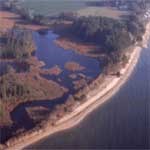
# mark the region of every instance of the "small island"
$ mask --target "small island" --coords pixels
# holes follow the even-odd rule
[[[40,14],[32,14],[32,11],[22,8],[18,2],[7,0],[7,2],[2,0],[0,3],[1,6],[0,11],[0,22],[3,22],[0,25],[0,115],[1,121],[0,123],[1,137],[0,149],[21,149],[49,135],[72,127],[78,123],[88,114],[94,109],[106,101],[119,90],[121,86],[125,83],[135,67],[143,47],[147,46],[150,34],[150,10],[148,6],[149,2],[142,3],[134,2],[131,8],[122,8],[123,5],[130,6],[129,2],[121,3],[105,3],[105,1],[99,2],[88,2],[87,5],[89,8],[75,12],[62,13],[55,16],[44,16]],[[100,13],[95,16],[95,11],[101,12],[110,11],[106,16]],[[92,7],[98,5],[96,10]],[[86,15],[89,10],[90,8],[90,12],[88,16]]]

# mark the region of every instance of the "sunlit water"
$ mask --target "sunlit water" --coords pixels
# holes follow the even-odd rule
[[[88,148],[110,148],[119,149],[123,148],[146,149],[150,148],[150,136],[149,138],[150,132],[150,47],[143,50],[141,56],[137,65],[135,69],[129,79],[126,83],[119,91],[119,92],[108,101],[104,104],[94,111],[79,124],[75,127],[66,131],[58,133],[47,138],[29,147],[35,149],[55,149],[59,148],[64,149],[77,148],[75,149]]]

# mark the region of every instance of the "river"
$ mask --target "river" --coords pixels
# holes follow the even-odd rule
[[[93,148],[100,149],[106,148],[117,149],[146,149],[150,148],[149,136],[150,134],[150,43],[149,47],[142,50],[141,56],[135,69],[129,79],[115,95],[111,99],[94,111],[89,115],[79,124],[73,128],[53,135],[34,144],[27,148],[34,149],[81,149],[86,148],[84,149],[90,148],[95,149]]]
[[[85,76],[88,83],[89,82],[98,76],[99,74],[102,70],[100,63],[97,59],[90,57],[78,54],[79,53],[74,52],[74,50],[65,50],[62,48],[56,45],[54,41],[59,37],[58,35],[53,33],[52,31],[48,31],[47,33],[43,34],[39,34],[38,32],[34,32],[33,35],[35,43],[37,48],[35,54],[36,56],[39,60],[44,62],[45,64],[44,68],[47,69],[51,68],[57,65],[62,71],[62,73],[56,77],[50,75],[48,76],[43,76],[49,79],[53,80],[57,82],[58,78],[61,80],[60,84],[65,87],[69,89],[69,94],[71,94],[74,92],[75,92],[73,83],[75,80],[79,80],[82,79],[82,76]],[[74,62],[77,63],[81,66],[85,68],[86,69],[73,71],[66,69],[65,65],[70,62]],[[77,78],[75,79],[70,78],[71,74],[72,76],[73,74],[77,76]]]

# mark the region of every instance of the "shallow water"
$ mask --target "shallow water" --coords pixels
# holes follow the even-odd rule
[[[107,148],[120,149],[124,148],[135,149],[146,149],[150,148],[150,143],[149,139],[150,131],[150,45],[149,48],[143,50],[141,56],[137,65],[134,71],[125,85],[121,88],[117,94],[104,104],[94,111],[87,117],[81,123],[75,127],[66,131],[61,132],[44,139],[27,148],[36,149],[67,149],[74,148],[78,149],[85,148],[98,148],[96,149]]]
[[[44,68],[51,68],[55,66],[56,65],[63,71],[59,76],[55,77],[56,78],[60,78],[62,82],[61,81],[61,85],[65,86],[67,88],[71,91],[73,87],[72,84],[72,80],[68,77],[73,73],[79,75],[79,73],[81,73],[90,79],[93,79],[98,76],[99,73],[101,72],[100,63],[99,61],[93,58],[78,54],[72,50],[65,50],[62,48],[56,45],[54,42],[58,37],[59,36],[50,31],[47,32],[49,33],[42,35],[44,34],[39,34],[38,32],[34,32],[34,39],[37,47],[36,54],[35,54],[39,60],[43,61],[45,64]],[[70,61],[76,62],[82,66],[86,68],[85,69],[80,71],[72,72],[65,69],[65,63],[70,62],[72,62]],[[50,79],[51,79],[55,80],[53,76],[46,76]]]

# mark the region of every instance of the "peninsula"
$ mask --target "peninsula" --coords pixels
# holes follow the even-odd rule
[[[133,8],[129,8],[125,11],[117,10],[121,8],[122,4],[118,4],[114,11],[110,5],[116,5],[107,3],[108,7],[101,6],[106,3],[100,3],[100,12],[107,10],[112,12],[108,16],[98,15],[94,15],[94,7],[95,3],[87,3],[88,6],[92,4],[92,7],[73,13],[62,13],[57,16],[45,16],[34,14],[27,10],[22,8],[15,2],[7,0],[9,2],[2,1],[0,12],[0,36],[1,40],[0,45],[0,99],[0,118],[1,116],[0,128],[2,135],[0,148],[5,149],[22,149],[50,135],[70,128],[81,122],[89,113],[108,100],[113,96],[128,79],[132,73],[137,63],[143,48],[147,46],[150,35],[150,9],[142,5],[137,9]],[[58,62],[59,58],[52,55],[57,51],[60,55],[60,65]],[[85,16],[86,9],[91,11],[91,15]],[[125,6],[129,6],[128,1]],[[50,51],[45,51],[46,48]],[[46,53],[44,56],[42,53]],[[86,60],[86,63],[82,60]]]

